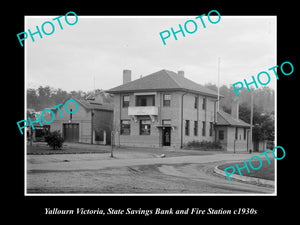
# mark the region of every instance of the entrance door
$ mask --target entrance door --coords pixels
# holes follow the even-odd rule
[[[162,130],[162,138],[163,138],[162,142],[163,146],[170,146],[171,144],[171,128],[169,127],[164,127]]]
[[[79,124],[77,123],[69,123],[67,124],[63,124],[63,136],[65,141],[68,142],[78,142],[79,140]]]

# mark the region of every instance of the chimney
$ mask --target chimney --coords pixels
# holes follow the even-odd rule
[[[123,84],[125,84],[129,82],[131,82],[131,70],[124,69],[123,72]]]
[[[231,106],[231,115],[234,119],[239,120],[239,105],[238,98],[234,98],[232,103]]]
[[[178,70],[178,75],[185,77],[184,76],[184,71],[180,70],[179,72]]]

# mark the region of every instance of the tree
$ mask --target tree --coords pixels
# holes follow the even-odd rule
[[[40,86],[37,90],[38,96],[38,100],[37,107],[35,109],[38,111],[42,110],[52,105],[53,101],[51,101],[51,93],[52,91],[50,87],[49,86],[45,86],[45,87]]]
[[[29,88],[31,89],[27,89],[27,108],[31,108],[36,109],[36,107],[38,104],[38,97],[35,89]]]
[[[69,98],[70,94],[69,94],[65,91],[63,91],[63,90],[59,88],[59,89],[54,90],[51,96],[52,99],[54,104],[56,105],[62,103]]]
[[[272,115],[268,114],[261,114],[259,117],[259,123],[255,123],[253,129],[253,140],[256,141],[261,141],[265,140],[274,141],[275,128],[274,125],[274,119]]]
[[[275,127],[274,115],[271,113],[264,113],[261,108],[254,104],[253,111],[253,141],[257,142],[259,141],[268,140],[273,141],[274,139]],[[239,118],[244,121],[248,123],[250,123],[250,106],[246,103],[241,103],[239,107]]]

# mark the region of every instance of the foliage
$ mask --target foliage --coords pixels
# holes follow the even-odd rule
[[[254,123],[253,130],[253,140],[256,141],[266,140],[273,141],[274,139],[275,130],[274,123],[274,118],[271,116],[267,114],[264,114],[260,116],[261,121],[258,123]]]
[[[78,91],[74,91],[68,92],[61,89],[60,88],[56,89],[49,86],[40,86],[39,88],[35,89],[31,88],[27,89],[27,107],[30,108],[34,109],[36,111],[41,111],[45,109],[46,108],[51,108],[56,105],[62,103],[66,100],[71,98],[84,99],[92,95],[96,92],[100,92],[102,91],[98,89],[94,91],[84,92],[80,90]],[[103,97],[103,102],[106,103],[112,103],[113,101],[112,97],[109,95],[102,92],[101,94]]]
[[[203,141],[198,141],[194,140],[192,141],[187,143],[184,148],[187,149],[193,149],[206,150],[221,149],[222,147],[220,143],[219,142]]]
[[[274,139],[275,128],[274,113],[275,95],[274,90],[268,87],[261,87],[263,88],[252,89],[250,93],[247,88],[243,88],[239,93],[239,98],[238,96],[239,104],[239,118],[247,123],[250,123],[251,108],[251,92],[253,95],[253,100],[254,104],[253,111],[253,141],[257,142],[263,140],[273,141]],[[220,86],[220,94],[225,98],[221,98],[220,103],[220,109],[230,114],[231,112],[231,106],[233,98],[237,97],[234,90],[232,86],[229,89],[226,85]],[[217,86],[212,84],[206,84],[205,86],[213,90],[217,91]]]
[[[243,104],[248,107],[250,108],[250,102],[251,95],[249,94],[253,93],[254,98],[254,104],[257,108],[259,111],[267,113],[274,113],[275,95],[274,90],[270,88],[267,86],[259,88],[253,89],[252,89],[250,93],[247,89],[248,88],[243,88],[243,89],[239,91],[239,97],[238,97],[240,105]],[[230,112],[231,108],[231,105],[233,98],[237,97],[235,92],[232,86],[229,87],[229,88],[225,85],[221,85],[219,90],[221,95],[223,96],[220,101],[220,109],[222,109],[226,112]],[[209,83],[204,86],[212,90],[217,91],[217,86],[213,84]]]
[[[46,137],[45,135],[45,140],[48,146],[52,147],[54,149],[52,150],[61,149],[64,141],[64,139],[63,139],[61,134],[60,131],[52,131],[54,132],[49,132],[49,133]]]
[[[274,140],[275,128],[275,124],[274,117],[273,113],[265,113],[263,112],[254,105],[253,114],[253,141],[258,141],[267,140],[272,141]],[[251,110],[249,105],[249,107],[245,104],[241,104],[239,110],[239,118],[244,121],[248,123],[250,123],[250,118]]]

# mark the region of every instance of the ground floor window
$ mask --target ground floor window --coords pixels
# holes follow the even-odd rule
[[[185,135],[188,136],[189,136],[190,125],[189,121],[190,122],[189,120],[185,120]]]
[[[219,140],[224,140],[224,130],[219,130]]]
[[[140,135],[150,135],[151,131],[151,120],[140,120]]]
[[[210,122],[210,125],[209,136],[212,136],[213,134],[213,122]]]
[[[121,127],[120,134],[123,135],[130,135],[130,120],[121,120]]]
[[[202,123],[202,136],[206,136],[206,123],[204,120]]]
[[[47,135],[49,134],[50,130],[50,125],[45,125],[41,127],[35,127],[35,137],[38,138],[42,138]]]
[[[198,121],[194,121],[194,136],[198,136]]]

